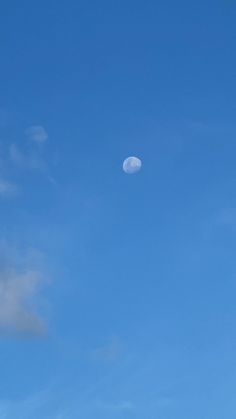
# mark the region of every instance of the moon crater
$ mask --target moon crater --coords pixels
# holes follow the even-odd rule
[[[136,173],[141,169],[142,165],[142,163],[140,159],[132,156],[125,159],[123,163],[123,168],[124,172],[128,174],[132,174]]]

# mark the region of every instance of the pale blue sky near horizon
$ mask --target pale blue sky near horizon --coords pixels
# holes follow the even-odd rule
[[[128,0],[50,1],[33,2],[13,0],[2,5],[0,17],[1,58],[0,129],[0,419],[235,419],[236,350],[236,270],[235,257],[236,235],[236,124],[235,120],[236,104],[236,5],[232,0],[189,2]],[[134,175],[126,175],[122,169],[123,160],[129,156],[138,156],[142,161],[142,169]]]

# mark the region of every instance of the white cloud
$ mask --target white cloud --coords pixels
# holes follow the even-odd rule
[[[48,138],[48,135],[46,131],[43,126],[30,126],[30,127],[26,129],[25,133],[29,139],[30,140],[36,143],[41,144],[45,142]]]
[[[38,297],[38,291],[39,287],[44,281],[44,276],[39,269],[33,269],[30,262],[31,256],[23,255],[25,256],[19,255],[17,251],[7,246],[5,242],[1,242],[0,251],[0,333],[17,333],[35,335],[42,335],[45,331],[45,326],[43,321],[36,311],[34,305]]]

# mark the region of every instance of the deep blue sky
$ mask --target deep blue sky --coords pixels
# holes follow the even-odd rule
[[[1,86],[0,97],[0,419],[235,419],[236,351],[236,268],[235,257],[236,235],[236,121],[236,6],[232,0],[190,2],[186,1],[123,0],[79,1],[13,1],[2,5],[0,17]],[[133,154],[142,159],[143,167],[137,175],[126,175],[122,169],[123,159]]]

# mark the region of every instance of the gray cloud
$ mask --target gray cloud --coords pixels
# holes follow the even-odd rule
[[[30,126],[30,127],[26,129],[25,133],[29,140],[30,140],[36,143],[41,144],[45,142],[48,138],[48,135],[46,131],[43,126]]]
[[[0,251],[0,333],[17,333],[29,335],[42,335],[45,331],[45,325],[43,321],[36,311],[34,306],[38,297],[38,291],[45,278],[39,269],[32,269],[30,261],[30,256],[23,256],[23,257],[9,247],[3,242],[1,242]]]

